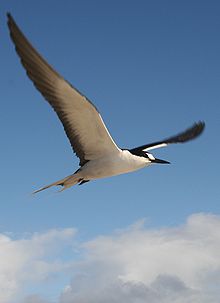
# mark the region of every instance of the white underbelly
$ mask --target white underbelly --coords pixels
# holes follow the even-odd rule
[[[108,177],[117,175],[134,171],[142,168],[145,167],[151,163],[146,160],[148,159],[138,157],[131,155],[129,152],[123,151],[118,154],[105,157],[87,162],[82,168],[80,174],[84,179],[89,180]]]

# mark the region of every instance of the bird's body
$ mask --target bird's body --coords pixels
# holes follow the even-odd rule
[[[90,101],[71,85],[53,69],[33,47],[17,26],[10,14],[8,14],[8,24],[12,41],[14,42],[16,50],[29,77],[33,82],[36,87],[54,109],[62,123],[73,150],[80,159],[80,167],[74,174],[44,187],[34,192],[40,191],[55,185],[63,186],[63,190],[75,184],[82,184],[91,180],[109,177],[134,171],[142,168],[154,163],[160,163],[164,164],[169,162],[158,159],[148,152],[149,150],[166,146],[173,143],[182,143],[193,139],[202,133],[205,125],[204,122],[195,123],[192,127],[181,133],[158,142],[147,144],[131,149],[122,149],[117,146],[108,131],[97,108]]]
[[[35,193],[42,190],[55,185],[61,185],[65,189],[70,187],[78,183],[82,184],[89,181],[118,175],[126,173],[132,172],[145,167],[153,163],[147,158],[134,155],[127,150],[120,150],[115,154],[110,154],[94,160],[90,161],[86,163],[79,169],[73,174],[63,179],[58,181],[39,189]]]
[[[134,171],[144,167],[151,164],[150,160],[144,157],[140,157],[132,154],[127,150],[119,150],[118,154],[108,155],[110,156],[105,156],[96,160],[90,161],[88,162],[82,167],[81,172],[84,179],[89,178],[86,180],[93,180],[98,178],[102,178],[110,176],[113,176]]]
[[[111,154],[92,161],[88,161],[81,169],[79,172],[84,180],[92,180],[105,177],[117,175],[134,171],[143,167],[151,163],[146,158],[133,155],[127,150],[119,150],[117,154]]]

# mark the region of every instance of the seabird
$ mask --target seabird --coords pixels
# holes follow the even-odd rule
[[[168,164],[168,161],[155,158],[149,151],[175,143],[182,143],[193,139],[200,135],[204,129],[205,123],[200,121],[194,124],[183,132],[160,141],[144,145],[131,149],[122,149],[117,146],[107,129],[98,110],[90,100],[82,94],[53,69],[39,53],[35,49],[21,31],[10,14],[8,12],[8,26],[10,31],[10,35],[22,64],[25,69],[27,74],[35,86],[53,108],[62,123],[73,150],[80,159],[80,168],[74,173],[60,180],[36,190],[34,194],[52,186],[62,186],[62,190],[70,187],[76,184],[82,184],[96,179],[108,177],[135,171],[155,163]]]

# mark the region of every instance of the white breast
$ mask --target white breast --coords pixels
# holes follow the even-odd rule
[[[144,157],[140,157],[132,154],[127,150],[123,150],[121,154],[122,165],[128,169],[128,172],[136,170],[144,167],[150,164],[151,163],[149,159]]]
[[[83,166],[81,170],[81,174],[83,178],[88,180],[102,178],[126,173],[134,171],[144,167],[150,164],[150,161],[146,158],[133,155],[127,150],[120,150],[120,152],[116,154],[110,154],[109,156],[90,161]]]

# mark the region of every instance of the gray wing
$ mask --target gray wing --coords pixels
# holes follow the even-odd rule
[[[103,121],[101,116],[93,104],[77,90],[72,86],[51,67],[34,48],[27,39],[18,27],[10,14],[8,14],[8,25],[11,38],[15,45],[16,50],[29,77],[33,82],[36,87],[54,109],[62,123],[67,136],[75,153],[80,159],[80,164],[81,166],[90,160],[96,159],[110,153],[118,152],[120,150],[111,137]]]
[[[200,135],[203,131],[205,127],[205,123],[200,121],[198,122],[193,124],[192,127],[191,127],[180,133],[171,137],[167,138],[163,140],[148,144],[140,146],[130,150],[133,153],[141,151],[147,151],[158,148],[163,147],[164,147],[170,144],[183,143],[194,139]]]

